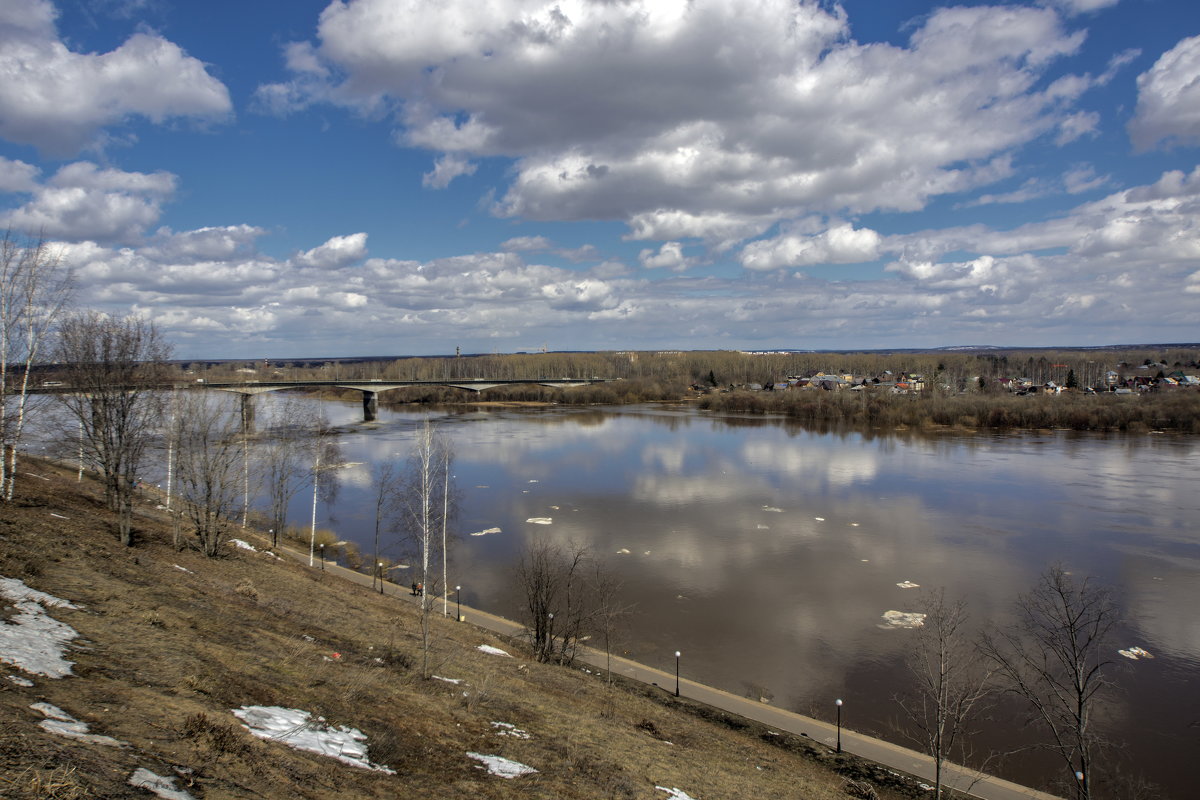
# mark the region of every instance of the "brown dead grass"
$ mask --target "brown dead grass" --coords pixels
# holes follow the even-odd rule
[[[85,607],[51,612],[81,633],[70,654],[76,676],[56,681],[32,675],[33,689],[0,680],[0,798],[147,797],[126,782],[138,766],[172,777],[196,798],[386,798],[415,793],[447,798],[666,798],[655,786],[677,787],[695,798],[844,798],[845,782],[834,770],[855,772],[851,761],[802,740],[769,734],[761,727],[636,686],[612,686],[579,671],[540,665],[522,657],[521,647],[473,627],[435,619],[435,674],[465,680],[464,686],[419,678],[419,624],[410,605],[287,561],[230,547],[224,559],[207,559],[195,550],[174,551],[167,522],[149,501],[139,507],[136,547],[121,548],[90,484],[77,484],[72,472],[26,460],[14,504],[0,507],[0,574]],[[296,707],[367,733],[371,760],[397,770],[394,777],[252,737],[230,712],[243,704]],[[129,743],[121,749],[81,743],[44,732],[30,703],[48,701],[91,725],[91,731]],[[501,755],[535,767],[539,773],[513,780],[490,776],[464,755],[469,751]],[[491,721],[508,722],[531,733],[529,740],[498,736]],[[482,642],[503,647],[517,657],[508,659],[478,652]],[[0,664],[0,675],[17,672]]]

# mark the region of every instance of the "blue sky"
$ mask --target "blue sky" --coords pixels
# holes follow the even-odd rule
[[[780,0],[307,0],[187,3],[164,0],[0,0],[0,227],[46,236],[76,272],[80,305],[153,318],[184,357],[266,357],[510,352],[529,349],[884,348],[978,344],[1052,346],[1200,340],[1200,11],[1191,0],[1047,0],[1014,4]]]

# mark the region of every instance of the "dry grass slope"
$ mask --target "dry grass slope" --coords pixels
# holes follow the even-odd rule
[[[656,786],[677,787],[698,800],[725,798],[838,798],[861,795],[834,770],[853,771],[851,761],[719,715],[688,713],[643,687],[616,687],[578,671],[540,665],[523,658],[520,647],[475,628],[436,619],[436,674],[465,682],[423,681],[410,665],[418,664],[419,626],[411,606],[268,555],[228,547],[226,557],[210,561],[193,550],[174,551],[166,519],[144,502],[134,523],[140,542],[132,549],[121,548],[92,486],[51,465],[26,460],[15,504],[0,508],[0,574],[85,607],[52,611],[81,634],[69,654],[76,676],[55,680],[32,675],[33,688],[0,679],[0,798],[149,797],[127,781],[138,766],[171,777],[195,798],[388,798],[410,794],[442,798],[667,798]],[[366,733],[371,762],[391,766],[396,775],[362,769],[251,736],[230,711],[244,705],[277,705],[301,709]],[[42,717],[29,706],[38,701],[50,702],[127,746],[113,748],[57,737],[37,727]],[[468,751],[502,755],[538,769],[533,775],[510,780],[490,775],[465,756]],[[529,739],[498,736],[494,721],[510,723],[532,734]],[[486,655],[475,648],[484,643],[506,648],[515,658]],[[0,676],[21,673],[0,664]]]

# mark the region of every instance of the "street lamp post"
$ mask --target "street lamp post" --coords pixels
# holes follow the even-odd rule
[[[325,570],[325,544],[321,542],[320,546],[321,570]]]
[[[382,595],[384,592],[384,567],[383,562],[378,562],[377,567],[379,578],[379,591]]]
[[[843,703],[842,699],[837,699],[835,703],[837,711],[837,729],[836,750],[837,754],[842,752],[841,739],[841,715]]]
[[[675,697],[680,697],[680,663],[681,651],[675,651],[676,669],[676,676]]]
[[[457,603],[456,621],[462,621],[461,608],[461,585],[456,585],[456,605]]]

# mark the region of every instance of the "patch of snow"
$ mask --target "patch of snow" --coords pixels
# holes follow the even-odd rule
[[[51,595],[32,589],[18,579],[0,578],[0,595],[12,602],[18,613],[9,619],[0,621],[0,662],[11,664],[25,672],[52,678],[60,678],[71,674],[72,663],[63,658],[63,652],[67,644],[79,635],[72,627],[49,616],[43,607],[59,607],[77,609],[81,607]]]
[[[655,786],[656,789],[667,793],[669,797],[669,800],[696,800],[688,795],[688,794],[677,788],[671,788],[660,786]]]
[[[481,536],[498,533],[502,532],[500,527],[493,527],[469,534],[472,536]]]
[[[175,787],[175,778],[160,776],[153,772],[139,767],[128,779],[129,785],[147,790],[164,800],[192,800],[191,794]]]
[[[238,548],[248,550],[253,552],[257,552],[257,548],[243,540],[234,538],[229,540],[229,544],[237,546]]]
[[[510,657],[512,656],[504,650],[488,645],[484,644],[479,646],[475,649],[488,654]]]
[[[194,574],[194,572],[180,565],[176,564],[172,566],[179,570],[190,574]]]
[[[915,628],[923,626],[926,615],[918,612],[905,612],[893,610],[889,610],[883,614],[884,624],[877,626],[886,629],[896,629],[900,628],[909,629]]]
[[[94,744],[118,747],[126,746],[126,743],[110,737],[88,733],[88,724],[76,719],[59,708],[48,703],[41,702],[30,705],[31,708],[43,714],[47,719],[42,720],[39,724],[43,729],[54,734]]]
[[[915,588],[919,588],[920,585],[908,580],[895,584],[900,588],[907,589]]]
[[[1147,659],[1153,659],[1154,657],[1150,652],[1139,646],[1136,646],[1131,648],[1118,650],[1119,654],[1132,660]]]
[[[479,769],[486,769],[490,774],[505,778],[514,778],[538,772],[538,770],[523,764],[498,756],[468,752],[467,756],[482,763]]]
[[[308,711],[278,707],[256,706],[244,706],[232,711],[245,725],[252,734],[260,738],[279,741],[295,749],[308,751],[333,758],[351,766],[394,774],[394,770],[382,765],[372,764],[367,757],[366,736],[356,729],[343,726],[335,728],[326,725],[323,718],[318,717],[314,720]]]
[[[444,677],[436,675],[430,676],[434,679],[452,684],[459,685],[464,683],[463,679],[456,679]]]
[[[7,678],[10,682],[18,686],[26,688],[31,688],[35,685],[34,682],[22,677],[13,675],[7,676]]]
[[[490,724],[497,729],[496,733],[500,736],[506,736],[521,739],[530,739],[531,735],[526,731],[515,726],[509,723],[493,721]]]
[[[543,525],[548,525],[552,523],[552,518],[548,517],[532,517],[525,520],[529,523]]]
[[[63,515],[52,512],[51,511],[50,516],[60,519],[66,520],[70,518]]]

